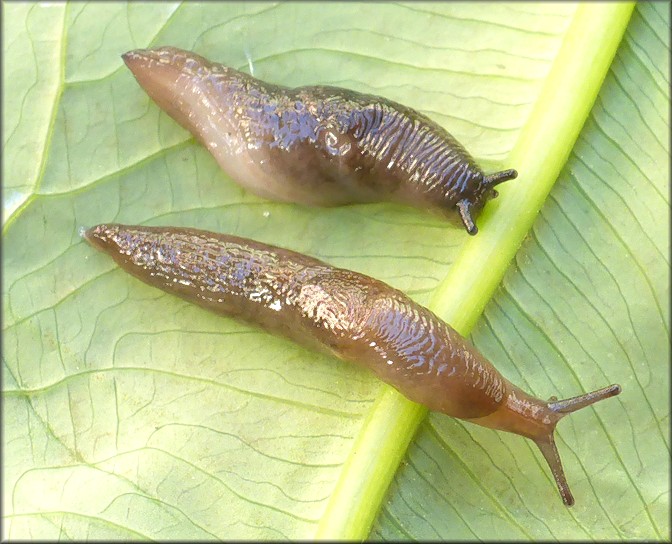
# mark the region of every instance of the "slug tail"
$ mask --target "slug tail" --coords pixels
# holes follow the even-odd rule
[[[549,433],[532,439],[536,443],[549,466],[564,504],[571,507],[574,503],[574,499],[567,482],[562,464],[554,439],[555,424],[566,415],[591,405],[599,401],[618,395],[621,391],[620,385],[613,384],[604,388],[582,395],[562,400],[551,399],[547,405],[549,409],[557,415],[557,419],[549,428]]]
[[[492,187],[509,180],[515,179],[519,173],[514,169],[511,169],[497,172],[484,176],[483,181],[487,186]]]

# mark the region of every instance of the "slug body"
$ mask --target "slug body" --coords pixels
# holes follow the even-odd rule
[[[474,235],[477,231],[474,219],[486,201],[496,195],[495,185],[518,176],[514,169],[485,175],[465,149],[446,131],[424,115],[390,100],[335,87],[309,86],[294,89],[268,83],[190,52],[170,47],[129,51],[122,57],[142,87],[155,102],[206,146],[226,173],[241,185],[263,197],[318,206],[334,206],[360,202],[395,201],[450,216],[457,212],[468,232]]]
[[[469,342],[429,310],[417,304],[401,292],[375,279],[355,272],[337,268],[305,255],[242,238],[192,229],[111,225],[91,227],[84,235],[91,244],[112,256],[123,269],[149,284],[223,315],[237,317],[310,347],[367,367],[410,399],[437,411],[491,428],[512,432],[530,438],[539,446],[551,469],[565,504],[572,505],[573,501],[553,438],[555,426],[564,415],[621,392],[618,385],[562,401],[546,401],[530,396],[504,378]]]

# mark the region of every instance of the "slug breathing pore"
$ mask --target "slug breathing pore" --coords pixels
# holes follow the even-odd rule
[[[233,180],[262,197],[317,206],[334,206],[363,202],[392,201],[435,212],[447,217],[458,216],[469,234],[477,234],[475,218],[486,201],[497,196],[496,185],[517,177],[517,170],[510,169],[486,175],[462,145],[443,128],[423,114],[385,98],[330,86],[308,86],[292,88],[267,83],[191,52],[171,47],[132,50],[122,55],[123,60],[151,99],[198,139],[209,150],[221,167]]]
[[[239,318],[308,347],[365,367],[410,399],[436,411],[487,427],[517,434],[535,441],[549,465],[564,503],[569,506],[574,503],[554,440],[555,426],[565,415],[620,393],[620,386],[614,385],[566,400],[541,400],[526,393],[503,377],[475,347],[432,312],[415,302],[403,293],[376,279],[351,271],[334,267],[311,257],[244,238],[185,228],[130,226],[110,224],[96,226],[84,232],[85,239],[95,247],[111,256],[121,268],[148,284],[178,296],[216,313]]]

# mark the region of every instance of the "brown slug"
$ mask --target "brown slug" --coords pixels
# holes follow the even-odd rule
[[[316,259],[288,250],[233,236],[186,228],[128,226],[104,223],[88,230],[83,235],[95,247],[107,253],[125,270],[145,282],[217,313],[242,319],[305,345],[367,367],[410,399],[437,411],[481,425],[522,435],[536,443],[549,465],[563,500],[568,507],[574,503],[554,441],[554,430],[559,420],[567,414],[620,393],[620,385],[614,385],[570,399],[545,401],[529,395],[508,381],[464,338],[430,311],[414,302],[404,294],[382,282],[362,274],[330,266]]]
[[[469,234],[476,234],[475,217],[488,199],[497,196],[494,186],[518,176],[512,169],[485,175],[467,151],[443,128],[417,111],[381,97],[329,86],[307,86],[294,89],[267,83],[191,52],[171,47],[127,51],[122,58],[141,86],[156,103],[207,147],[224,171],[239,184],[263,197],[318,206],[334,206],[360,202],[393,201],[440,213],[449,217],[456,211]]]

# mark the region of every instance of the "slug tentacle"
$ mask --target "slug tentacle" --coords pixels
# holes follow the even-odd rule
[[[613,384],[604,388],[585,394],[559,401],[555,399],[549,402],[548,408],[557,413],[565,415],[571,413],[605,399],[620,394],[621,390],[620,385]]]
[[[233,236],[183,228],[112,225],[97,225],[83,233],[88,242],[108,254],[125,270],[147,283],[220,314],[237,317],[308,346],[364,366],[412,400],[424,404],[430,409],[485,426],[518,434],[535,441],[548,462],[565,504],[573,503],[553,437],[556,424],[564,415],[620,393],[620,387],[616,385],[570,399],[543,401],[527,394],[504,378],[469,342],[429,310],[417,304],[401,292],[377,280],[355,272],[332,267],[316,259],[288,250]]]
[[[549,467],[564,504],[568,506],[574,505],[575,501],[568,484],[560,456],[556,446],[553,434],[552,434],[533,440],[541,452]]]
[[[320,206],[333,206],[358,202],[395,201],[450,216],[458,211],[470,235],[477,233],[473,217],[494,194],[493,186],[516,177],[515,169],[485,175],[463,146],[439,125],[417,111],[381,97],[328,86],[306,86],[293,89],[268,83],[190,52],[169,46],[126,52],[122,58],[143,88],[155,102],[206,146],[224,170],[238,183],[263,197]]]
[[[565,505],[570,506],[575,502],[565,475],[561,460],[554,439],[554,432],[557,421],[549,428],[548,434],[540,436],[534,440],[548,464]],[[607,387],[582,395],[560,401],[554,400],[547,405],[550,410],[558,414],[558,420],[568,414],[591,405],[601,400],[620,394],[621,388],[617,383]]]
[[[478,229],[475,224],[471,214],[472,203],[468,200],[464,199],[458,202],[457,205],[461,219],[468,233],[472,235],[477,233]]]
[[[497,411],[479,419],[470,420],[484,426],[515,433],[531,439],[538,447],[548,464],[564,503],[569,507],[575,503],[565,476],[560,457],[555,444],[554,434],[557,423],[566,415],[591,405],[597,402],[620,394],[621,388],[618,384],[613,384],[604,388],[578,396],[558,401],[554,396],[547,402],[531,396],[514,386],[509,392],[509,396]]]
[[[497,172],[485,176],[483,180],[484,184],[490,186],[488,187],[493,187],[503,182],[517,178],[517,171],[512,169],[503,171]]]

